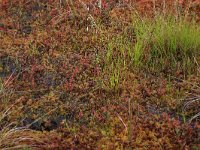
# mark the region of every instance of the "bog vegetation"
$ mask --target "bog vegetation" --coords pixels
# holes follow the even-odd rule
[[[152,0],[147,1],[139,0],[121,1],[91,0],[79,0],[75,1],[59,0],[30,1],[20,0],[0,0],[0,149],[4,150],[11,149],[22,149],[27,150],[42,149],[107,149],[142,149],[191,149],[196,150],[200,149],[200,126],[199,122],[200,110],[200,5],[198,0],[194,1]]]

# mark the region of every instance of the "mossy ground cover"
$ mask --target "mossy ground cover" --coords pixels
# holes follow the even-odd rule
[[[0,0],[0,111],[0,149],[113,149],[199,149],[200,133],[199,117],[200,89],[200,40],[199,9],[200,5],[198,1],[176,1],[100,1],[96,1],[60,1],[52,0],[46,1]]]

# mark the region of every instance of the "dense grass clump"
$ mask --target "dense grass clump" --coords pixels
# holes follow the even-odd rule
[[[178,73],[185,76],[189,74],[198,73],[199,60],[198,60],[200,53],[200,26],[193,20],[189,22],[183,18],[177,18],[171,15],[166,16],[160,15],[153,18],[141,18],[138,16],[132,18],[132,25],[123,27],[122,32],[115,36],[111,38],[108,36],[106,40],[106,54],[101,58],[105,61],[104,70],[108,76],[108,82],[106,82],[107,86],[112,89],[116,90],[119,86],[125,80],[125,70],[145,70],[145,72],[158,73],[165,73],[174,75]]]
[[[133,21],[133,26],[135,30],[136,36],[136,40],[137,40],[134,52],[134,62],[137,64],[142,62],[150,71],[166,71],[172,73],[177,71],[181,71],[185,74],[189,74],[196,71],[196,68],[198,65],[197,57],[200,53],[200,26],[193,21],[189,22],[181,18],[178,19],[172,16],[158,16],[152,20],[144,19],[146,20],[137,19]],[[142,56],[141,62],[137,60]],[[140,50],[137,49],[140,48]]]
[[[102,55],[102,60],[104,60],[104,73],[109,77],[105,84],[111,89],[118,90],[119,86],[126,80],[125,73],[127,70],[136,71],[143,71],[151,73],[163,73],[169,75],[174,75],[181,74],[184,76],[191,74],[199,74],[200,38],[200,26],[193,20],[188,21],[182,17],[178,18],[171,15],[166,16],[162,15],[159,15],[153,18],[142,18],[138,16],[132,17],[132,22],[127,27],[126,25],[122,26],[122,32],[121,32],[115,36],[111,37],[109,35],[103,40],[106,45],[106,53]]]

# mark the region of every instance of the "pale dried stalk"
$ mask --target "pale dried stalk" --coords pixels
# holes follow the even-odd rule
[[[163,13],[165,17],[166,14],[166,0],[163,0]]]
[[[187,19],[189,15],[189,9],[190,9],[192,5],[192,1],[190,0],[188,5],[188,2],[188,0],[187,1],[188,6],[187,4],[187,7],[185,8],[184,15],[184,19]]]
[[[197,113],[197,114],[192,117],[189,121],[190,124],[194,119],[195,119],[199,117],[200,117],[200,112]]]
[[[128,132],[128,130],[127,126],[119,114],[117,112],[117,115],[120,121],[121,121],[125,128],[126,132]]]
[[[87,11],[88,15],[88,19],[91,20],[91,23],[93,27],[97,27],[94,17],[89,13],[89,10],[87,6],[83,1],[79,0],[79,1],[82,5],[85,10]]]
[[[157,0],[153,0],[153,10],[155,17],[156,15],[156,2],[155,1]]]
[[[176,21],[179,17],[179,10],[178,6],[179,8],[178,4],[178,0],[176,0],[174,4],[175,11],[175,15]]]
[[[102,8],[102,0],[98,0],[98,6],[101,11]]]

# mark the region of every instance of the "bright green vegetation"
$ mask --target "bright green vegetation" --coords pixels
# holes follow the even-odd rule
[[[172,16],[163,17],[165,16],[159,16],[154,19],[150,21],[148,20],[137,20],[135,25],[133,24],[136,30],[137,43],[140,42],[143,48],[140,52],[143,57],[142,62],[147,65],[150,70],[163,71],[167,71],[171,72],[178,71],[182,71],[186,74],[190,73],[195,71],[195,69],[198,64],[197,57],[200,53],[200,26],[193,21],[189,22],[181,18],[177,19]],[[135,53],[135,55],[138,55],[138,49]]]
[[[144,69],[147,71],[158,73],[159,72],[168,73],[173,75],[179,72],[186,75],[196,72],[199,66],[199,62],[198,58],[200,54],[200,26],[192,20],[190,21],[185,20],[182,18],[178,18],[178,19],[171,15],[167,16],[160,15],[152,19],[142,19],[138,17],[133,17],[131,25],[121,34],[108,40],[105,63],[106,69],[109,68],[110,76],[110,86],[116,88],[122,75],[124,70],[128,68],[134,70],[140,69]]]

